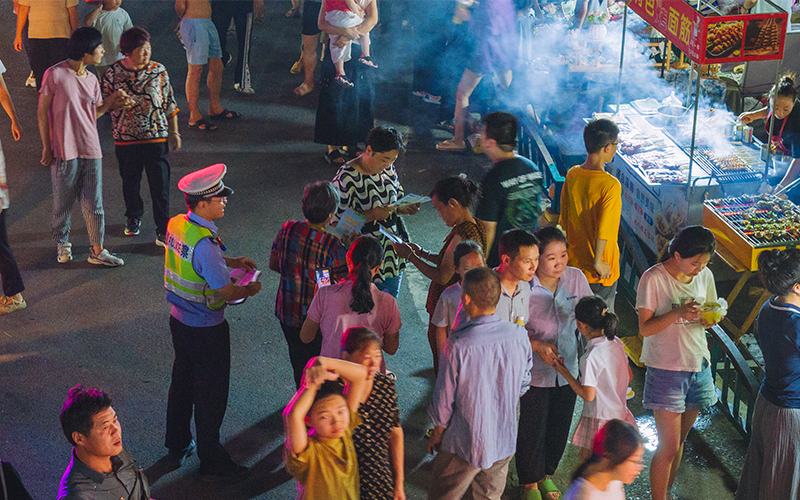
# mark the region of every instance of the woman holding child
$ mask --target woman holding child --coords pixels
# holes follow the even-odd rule
[[[482,221],[473,217],[471,211],[479,191],[479,186],[464,175],[445,178],[436,183],[430,195],[434,207],[445,224],[452,229],[445,238],[442,247],[438,253],[428,251],[413,243],[397,243],[393,246],[398,255],[416,266],[431,281],[426,302],[426,310],[432,319],[438,301],[444,290],[458,281],[454,259],[454,250],[461,241],[473,240],[478,243],[484,253],[488,251]],[[434,369],[438,374],[438,351],[436,341],[436,327],[429,321],[428,330],[428,337],[434,360]]]
[[[716,393],[709,363],[710,358],[705,331],[710,325],[699,318],[699,307],[706,302],[715,302],[717,298],[714,277],[707,265],[715,250],[715,237],[709,230],[699,226],[689,226],[680,231],[668,246],[668,259],[648,269],[641,277],[637,292],[637,307],[639,319],[639,331],[644,338],[641,360],[647,367],[643,399],[644,408],[653,410],[658,436],[658,447],[653,457],[650,469],[651,496],[653,500],[664,500],[672,486],[682,455],[684,442],[700,410],[716,403]]]
[[[516,460],[523,500],[556,500],[561,495],[550,477],[555,473],[566,446],[576,398],[576,394],[563,376],[558,374],[554,367],[563,357],[563,365],[573,374],[578,374],[578,341],[576,331],[575,307],[581,298],[593,295],[587,280],[582,270],[567,266],[568,257],[566,237],[556,227],[544,227],[536,233],[539,243],[539,263],[531,285],[529,304],[529,320],[526,326],[534,354],[531,388],[520,400],[520,413]]]
[[[365,151],[359,156],[341,167],[331,182],[339,191],[341,201],[334,220],[339,221],[348,208],[363,216],[365,220],[360,233],[372,236],[382,244],[384,258],[375,277],[378,288],[397,298],[399,291],[405,262],[395,251],[390,240],[382,231],[391,234],[405,242],[409,239],[405,226],[400,216],[404,214],[412,215],[418,212],[420,204],[398,206],[396,202],[404,196],[404,191],[397,174],[394,163],[404,145],[404,138],[395,128],[388,126],[382,126],[371,129],[367,136]]]

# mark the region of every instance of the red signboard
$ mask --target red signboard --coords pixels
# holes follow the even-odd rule
[[[727,16],[705,16],[683,0],[628,0],[628,6],[698,64],[709,64],[761,60],[782,60],[788,19],[788,14],[784,12],[776,13]]]

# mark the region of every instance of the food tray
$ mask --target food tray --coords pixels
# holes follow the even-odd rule
[[[757,257],[763,251],[777,248],[783,249],[800,245],[800,208],[787,200],[781,200],[769,194],[745,195],[740,197],[710,200],[704,201],[703,214],[703,225],[713,232],[718,242],[724,246],[749,269],[753,271],[758,270]]]

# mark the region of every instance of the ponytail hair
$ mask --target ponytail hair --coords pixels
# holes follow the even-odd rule
[[[794,101],[798,98],[798,93],[795,85],[797,77],[793,72],[786,72],[780,79],[776,85],[774,85],[770,92],[770,98],[774,99],[778,97],[785,97]]]
[[[572,481],[581,478],[586,478],[593,473],[602,472],[597,469],[597,465],[604,459],[608,460],[611,469],[615,468],[630,458],[639,448],[643,442],[643,438],[635,427],[621,420],[613,419],[600,429],[594,437],[592,451],[592,455],[577,468],[572,477]]]
[[[791,247],[791,249],[781,250],[774,249],[770,251],[765,251],[758,255],[759,278],[766,289],[772,294],[781,297],[788,296],[796,283],[800,282],[800,250]]]
[[[353,283],[352,290],[352,300],[350,305],[351,311],[361,314],[369,313],[374,307],[371,289],[372,279],[372,269],[381,264],[383,257],[383,250],[379,242],[372,236],[364,235],[357,238],[351,246],[348,252],[348,262],[352,263],[349,278]]]
[[[594,330],[602,330],[605,336],[609,340],[613,340],[616,336],[618,321],[618,317],[613,313],[609,311],[605,302],[601,297],[594,295],[581,298],[575,308],[575,318],[584,323]]]

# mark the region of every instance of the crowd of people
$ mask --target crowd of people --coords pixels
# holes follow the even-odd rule
[[[480,183],[463,175],[439,179],[430,192],[431,202],[449,231],[437,253],[411,241],[407,228],[421,203],[399,204],[405,193],[393,164],[406,145],[402,133],[390,126],[373,127],[371,71],[378,67],[369,54],[369,33],[378,21],[377,1],[306,0],[301,65],[307,77],[296,93],[303,96],[313,90],[318,30],[329,33],[331,57],[324,61],[315,140],[328,146],[326,160],[341,165],[331,179],[306,185],[302,202],[303,220],[286,222],[274,239],[268,267],[281,275],[274,311],[285,336],[297,391],[284,412],[286,470],[297,480],[299,499],[405,499],[404,438],[390,356],[402,353],[399,296],[406,265],[414,265],[430,282],[426,306],[435,385],[429,407],[428,451],[434,455],[429,499],[500,498],[514,458],[523,500],[619,500],[643,468],[644,445],[626,401],[632,373],[617,331],[616,288],[620,273],[618,236],[621,213],[621,185],[605,168],[616,153],[619,130],[611,120],[597,119],[583,129],[587,161],[570,169],[561,192],[559,225],[539,224],[547,195],[539,167],[516,153],[519,123],[513,114],[499,110],[482,118],[482,148],[492,164]],[[96,118],[110,112],[126,210],[125,235],[139,234],[144,208],[139,184],[146,173],[156,228],[155,243],[165,249],[164,286],[171,309],[169,324],[175,356],[166,414],[166,462],[175,470],[196,452],[203,482],[232,482],[246,478],[250,469],[235,462],[219,441],[231,382],[230,329],[224,309],[262,291],[253,259],[227,257],[217,224],[234,190],[223,182],[227,167],[219,163],[183,176],[176,185],[185,197],[187,212],[169,217],[170,151],[182,148],[176,100],[165,66],[151,60],[150,33],[134,25],[117,0],[105,0],[78,25],[77,1],[18,0],[16,49],[26,48],[40,96],[37,113],[42,144],[41,163],[51,169],[53,196],[52,234],[60,264],[73,259],[69,220],[77,199],[90,235],[89,263],[117,268],[125,263],[105,247],[101,151]],[[644,338],[641,360],[647,367],[642,405],[655,416],[659,444],[650,467],[651,498],[669,499],[687,437],[700,411],[717,402],[705,330],[715,324],[699,314],[700,305],[717,300],[714,277],[707,266],[715,251],[715,236],[704,227],[690,226],[677,233],[662,261],[643,273],[637,293],[638,330]],[[758,322],[767,373],[755,409],[752,438],[737,498],[796,498],[800,492],[800,326],[800,250],[764,252],[759,259],[761,279],[774,297],[762,309]],[[230,56],[224,41],[232,19],[239,37],[235,89],[251,95],[248,56],[253,16],[263,15],[264,1],[175,0],[188,67],[185,92],[189,105],[189,127],[211,132],[218,122],[242,116],[220,105],[221,73]],[[59,499],[149,498],[149,482],[122,445],[121,428],[108,393],[78,385],[70,391],[61,413],[62,429],[74,452],[59,489]],[[496,56],[498,44],[491,38],[513,7],[510,0],[478,4],[480,38],[457,90],[455,138],[439,145],[440,151],[464,149],[463,112],[480,77],[496,71],[507,87],[513,62]],[[8,244],[4,209],[9,208],[3,156],[0,152],[0,270],[3,286],[0,314],[25,308],[22,280]],[[580,448],[581,463],[563,494],[552,480],[565,451],[578,396],[585,402],[571,442]],[[0,66],[0,103],[10,118],[15,141],[23,134]],[[205,117],[198,108],[200,77],[207,64],[210,107]],[[362,51],[351,65],[355,39]],[[360,227],[343,232],[355,216]]]

